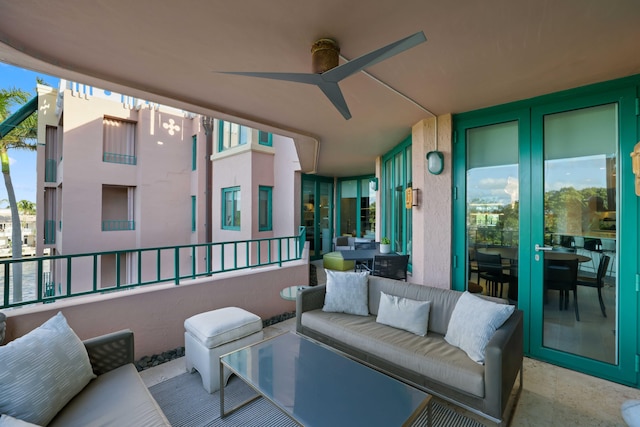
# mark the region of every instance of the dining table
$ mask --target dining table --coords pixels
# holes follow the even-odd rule
[[[592,260],[590,257],[572,252],[557,251],[551,250],[553,251],[543,251],[545,260],[565,261],[577,259],[579,263],[588,262]],[[495,255],[498,254],[505,260],[516,261],[518,258],[518,248],[510,247],[494,247],[492,248],[478,248],[477,251],[487,254]]]
[[[353,250],[344,250],[340,251],[344,261],[368,262],[372,262],[376,255],[393,256],[398,254],[394,252],[388,253],[383,253],[378,249],[357,249]]]

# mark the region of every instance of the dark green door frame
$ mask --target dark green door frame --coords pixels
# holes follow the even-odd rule
[[[630,153],[639,139],[640,125],[638,95],[640,91],[640,75],[500,106],[454,116],[454,143],[453,154],[454,176],[454,228],[452,261],[453,269],[452,276],[454,289],[462,290],[466,288],[466,133],[468,129],[515,120],[519,122],[520,225],[519,260],[532,260],[534,244],[543,242],[543,143],[543,115],[615,102],[618,106],[618,128],[619,216],[618,227],[619,247],[618,260],[619,302],[618,335],[618,364],[614,365],[542,347],[541,295],[542,269],[538,264],[520,262],[518,306],[525,311],[525,352],[530,356],[592,375],[637,387],[640,382],[638,373],[640,362],[638,344],[640,340],[639,316],[640,246],[638,219],[640,214],[640,199],[635,193]]]
[[[305,215],[304,196],[305,182],[312,184],[314,189],[314,206],[313,231],[307,230],[307,236],[312,234],[314,241],[314,246],[315,250],[310,255],[310,260],[322,259],[322,251],[320,250],[322,246],[322,235],[321,218],[319,216],[321,211],[320,204],[321,184],[326,184],[330,185],[331,193],[329,200],[329,206],[328,225],[330,237],[334,235],[334,196],[335,192],[334,185],[334,178],[303,174],[301,185],[301,205],[300,209],[301,225],[308,226],[305,222]]]

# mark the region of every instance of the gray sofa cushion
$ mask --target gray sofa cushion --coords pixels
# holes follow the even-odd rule
[[[442,334],[430,332],[424,337],[384,325],[376,323],[374,316],[356,316],[340,313],[327,313],[320,310],[313,310],[302,314],[301,322],[303,326],[308,327],[320,333],[346,343],[363,351],[387,360],[392,363],[472,395],[482,398],[485,392],[484,375],[484,366],[479,365],[470,359],[465,352],[446,343]]]
[[[147,389],[133,364],[127,364],[99,376],[92,381],[61,410],[48,426],[53,427],[79,427],[112,425],[117,426],[170,426],[162,411]]]

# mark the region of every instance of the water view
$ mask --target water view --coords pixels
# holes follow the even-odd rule
[[[29,301],[37,299],[36,293],[37,283],[37,261],[26,261],[22,263],[22,301]],[[14,286],[13,277],[14,267],[4,263],[0,265],[0,276],[3,286],[0,287],[0,301],[4,301],[5,291],[7,283],[5,283],[5,268],[9,268],[8,289],[9,303],[18,302],[13,299]],[[49,282],[50,272],[50,262],[45,261],[42,265],[43,283],[43,289],[45,284]]]

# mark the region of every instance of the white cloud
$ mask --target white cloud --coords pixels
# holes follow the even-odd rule
[[[9,157],[9,165],[11,166],[15,164],[16,162],[17,164],[17,160],[11,157]]]

